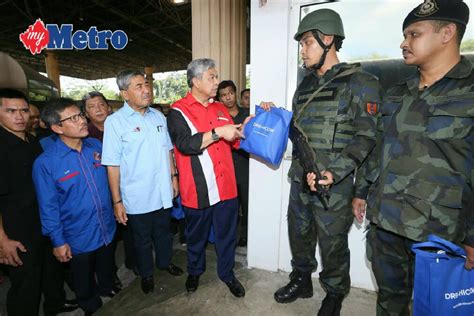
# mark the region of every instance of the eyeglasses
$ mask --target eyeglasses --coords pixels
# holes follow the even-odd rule
[[[79,121],[81,119],[79,118],[85,119],[86,117],[85,113],[83,112],[78,113],[80,114],[73,115],[64,119],[60,120],[59,123],[61,123],[65,121],[70,120],[75,123]]]

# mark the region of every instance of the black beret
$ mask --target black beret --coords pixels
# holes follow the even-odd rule
[[[424,2],[412,10],[405,19],[403,23],[402,30],[404,29],[413,23],[425,20],[438,20],[459,23],[463,25],[467,25],[469,18],[469,7],[461,0],[424,0]]]

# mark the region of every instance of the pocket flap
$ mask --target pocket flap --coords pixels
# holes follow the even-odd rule
[[[461,186],[455,185],[446,185],[438,183],[428,181],[420,179],[414,179],[409,182],[404,190],[405,194],[434,203],[440,205],[452,208],[462,208],[462,198],[463,190]]]
[[[429,115],[434,116],[448,116],[464,118],[470,118],[474,117],[474,108],[472,105],[472,100],[455,99],[457,100],[450,100],[449,103],[443,103],[431,104],[429,110]]]

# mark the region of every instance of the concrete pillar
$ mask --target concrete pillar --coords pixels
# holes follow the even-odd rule
[[[144,69],[146,77],[146,80],[148,80],[150,84],[151,95],[152,103],[154,103],[153,99],[154,97],[153,81],[153,77],[154,67],[152,66],[146,66]]]
[[[45,58],[46,71],[49,79],[51,79],[55,84],[58,89],[59,96],[60,94],[61,96],[60,79],[60,73],[59,68],[58,57],[56,53],[52,51],[46,51]]]
[[[245,76],[246,54],[247,50],[246,43],[246,1],[236,0],[200,0],[191,2],[192,6],[192,51],[193,59],[206,57],[215,59],[219,73],[220,80],[233,80],[237,86],[238,92],[245,88]]]

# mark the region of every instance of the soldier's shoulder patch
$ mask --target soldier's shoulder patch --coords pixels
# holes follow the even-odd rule
[[[366,105],[366,110],[369,115],[376,115],[379,111],[379,106],[377,102],[367,102]]]

